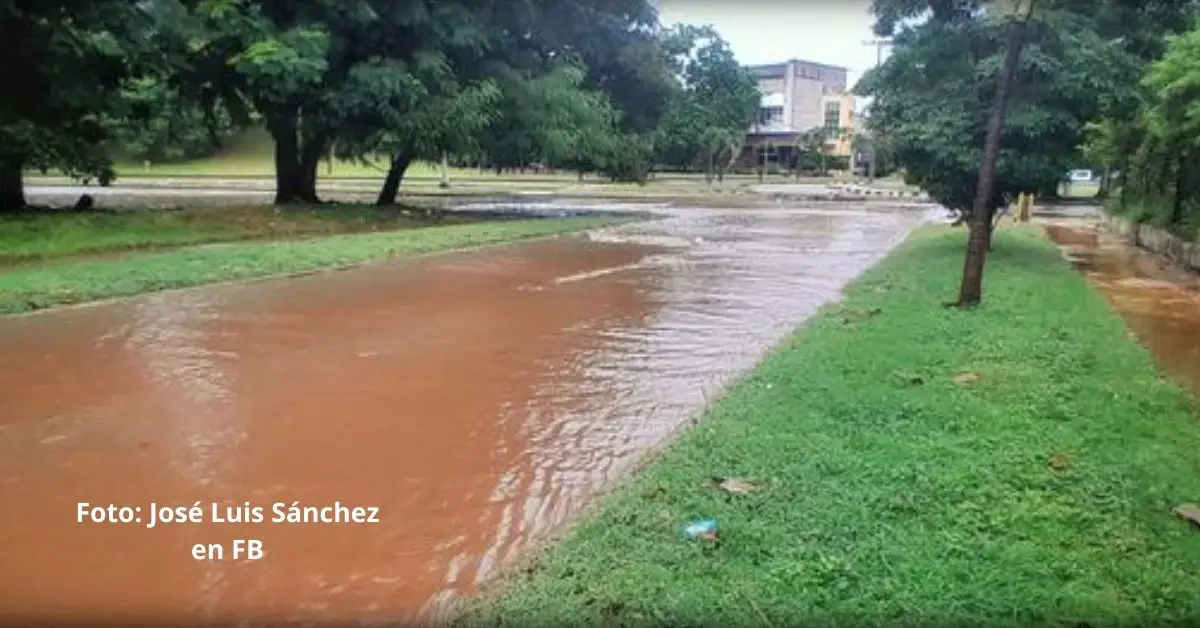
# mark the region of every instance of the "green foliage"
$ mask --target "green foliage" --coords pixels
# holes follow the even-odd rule
[[[586,72],[578,65],[564,64],[544,74],[511,71],[501,77],[501,98],[496,104],[496,114],[482,136],[483,150],[495,168],[517,168],[536,163],[573,168],[580,172],[600,172],[617,181],[644,181],[652,164],[654,135],[623,130],[623,113],[617,110],[607,93],[588,89],[586,85]]]
[[[0,83],[6,86],[6,97],[0,100],[0,171],[5,172],[0,184],[0,205],[23,205],[20,174],[23,169],[57,169],[82,178],[95,177],[106,183],[112,176],[111,165],[101,143],[109,137],[106,115],[119,104],[118,91],[124,79],[145,69],[154,60],[147,47],[150,23],[143,4],[114,0],[63,1],[49,0],[37,2],[0,2],[0,35],[6,46],[4,63],[0,65]]]
[[[338,106],[346,123],[337,143],[337,155],[346,158],[365,160],[381,153],[390,156],[402,155],[404,159],[439,160],[442,154],[473,155],[480,151],[479,135],[493,119],[500,92],[494,81],[462,84],[444,54],[429,53],[417,56],[409,63],[381,63],[360,67],[352,79],[363,84],[347,91]]]
[[[539,162],[604,173],[615,179],[644,181],[664,142],[663,123],[686,83],[688,103],[676,109],[676,123],[688,127],[681,160],[710,161],[722,170],[758,105],[753,82],[712,29],[683,27],[662,33],[654,7],[646,0],[528,0],[506,4],[480,0],[305,0],[147,0],[136,3],[94,0],[87,2],[48,2],[29,10],[20,3],[0,4],[6,30],[24,44],[4,70],[9,83],[33,88],[1,119],[0,181],[13,184],[11,164],[110,179],[109,154],[156,162],[203,156],[250,122],[263,123],[276,143],[277,202],[316,201],[317,163],[329,155],[366,162],[384,153],[398,160],[482,157],[499,168]]]
[[[1159,375],[1149,357],[1103,300],[1036,229],[998,230],[987,307],[969,314],[930,305],[957,281],[963,236],[943,228],[920,233],[852,286],[841,305],[817,317],[711,408],[703,419],[610,496],[557,545],[491,597],[472,604],[458,626],[744,625],[754,615],[763,626],[946,625],[996,626],[1133,623],[1185,623],[1200,612],[1200,591],[1191,586],[1200,558],[1200,535],[1170,513],[1182,496],[1200,494],[1196,401]],[[680,527],[701,516],[719,520],[721,543],[704,549],[679,537]],[[712,487],[711,476],[741,476],[755,481],[758,491],[731,498]],[[976,381],[954,381],[966,372]]]
[[[983,150],[986,121],[1000,73],[1010,18],[978,12],[948,11],[940,14],[935,9],[933,18],[916,24],[898,27],[893,55],[879,68],[868,73],[855,90],[874,99],[870,118],[872,131],[892,150],[909,183],[920,185],[945,206],[966,212],[972,206]],[[1132,96],[1126,86],[1137,81],[1137,61],[1117,43],[1107,38],[1094,13],[1047,0],[1038,7],[1030,25],[1002,136],[992,208],[1001,206],[1018,193],[1055,187],[1065,172],[1077,165],[1087,123],[1106,110],[1118,107]],[[915,3],[887,3],[880,0],[875,6],[888,5],[892,13],[877,14],[885,26],[894,14],[909,17]]]
[[[679,168],[701,167],[711,177],[718,172],[723,172],[740,151],[742,142],[758,111],[760,96],[755,77],[735,59],[727,44],[713,28],[678,25],[664,34],[664,47],[670,56],[671,67],[682,80],[681,91],[673,100],[662,129],[658,157],[660,163]]]
[[[160,79],[150,76],[145,76],[129,81],[121,90],[124,114],[112,120],[113,136],[119,153],[139,161],[148,160],[154,162],[193,159],[210,155],[222,146],[223,142],[242,128],[227,110],[215,106],[207,112],[200,103],[186,98],[179,91]]]
[[[816,127],[799,135],[794,146],[796,151],[796,162],[795,167],[798,171],[818,174],[823,177],[831,170],[846,170],[850,168],[850,158],[842,156],[836,156],[832,154],[833,146],[830,142],[835,139],[841,139],[851,132],[847,129],[840,129],[835,137],[831,139],[829,130],[822,127]]]
[[[1105,119],[1097,122],[1089,148],[1108,162],[1122,167],[1122,194],[1116,206],[1118,211],[1137,220],[1149,221],[1174,230],[1187,237],[1196,238],[1200,227],[1200,108],[1197,104],[1200,93],[1200,64],[1197,60],[1200,49],[1200,30],[1194,30],[1168,40],[1164,56],[1150,65],[1142,84],[1145,91],[1142,111],[1132,124]],[[1122,132],[1122,141],[1115,141],[1116,132]]]

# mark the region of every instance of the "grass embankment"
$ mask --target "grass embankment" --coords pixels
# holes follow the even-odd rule
[[[222,281],[245,279],[321,269],[458,248],[470,247],[577,231],[615,222],[616,218],[596,216],[558,219],[531,219],[490,221],[363,234],[336,235],[299,240],[236,243],[182,248],[163,252],[136,253],[108,259],[65,259],[35,266],[21,266],[0,271],[0,313],[13,313],[107,298]],[[209,237],[217,241],[236,226],[214,227],[212,231],[186,231],[173,227],[157,231],[147,228],[145,241],[161,242]],[[84,230],[64,244],[43,243],[42,251],[77,249],[98,241],[116,242],[127,236],[115,227],[91,239]]]
[[[0,266],[76,255],[167,248],[204,243],[253,239],[292,238],[305,236],[426,227],[433,223],[423,214],[414,214],[409,208],[354,205],[331,205],[327,206],[277,208],[260,206],[201,207],[173,210],[102,212],[43,212],[0,216]],[[478,220],[444,213],[437,220],[449,224]]]
[[[1098,295],[1065,263],[1039,232],[1017,227],[1001,231],[989,265],[984,308],[970,313],[938,306],[957,289],[963,232],[924,231],[853,285],[846,300],[818,317],[714,406],[704,420],[608,498],[561,543],[458,619],[465,625],[614,625],[733,626],[990,624],[1148,625],[1200,617],[1200,534],[1171,513],[1180,502],[1200,500],[1200,430],[1196,402],[1164,379]],[[709,548],[679,538],[680,526],[700,516],[719,519],[722,542]],[[713,476],[746,476],[759,483],[760,491],[727,499],[709,481]]]

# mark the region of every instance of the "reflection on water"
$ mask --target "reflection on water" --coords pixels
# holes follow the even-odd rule
[[[190,291],[167,295],[153,295],[132,304],[130,324],[125,329],[125,349],[133,361],[145,370],[143,378],[159,396],[159,419],[175,433],[168,441],[171,445],[167,463],[197,485],[206,485],[216,480],[232,461],[228,451],[246,436],[241,428],[228,420],[237,417],[226,405],[232,401],[229,392],[229,375],[221,363],[236,360],[238,354],[213,349],[205,345],[212,339],[204,323],[217,318],[217,305],[205,291]]]
[[[1068,258],[1108,300],[1143,344],[1148,347],[1166,372],[1200,396],[1200,277],[1169,264],[1165,259],[1127,243],[1118,236],[1101,230],[1096,224],[1077,223],[1047,224],[1046,230]]]
[[[448,602],[473,590],[535,540],[579,511],[588,498],[681,428],[717,392],[923,219],[918,214],[875,212],[722,211],[687,209],[660,219],[562,239],[282,281],[209,288],[0,321],[0,387],[20,393],[0,397],[0,618],[94,618],[97,612],[141,622],[191,612],[198,617],[347,622],[431,618]],[[100,526],[75,524],[75,502],[190,505],[195,501],[270,506],[274,503],[377,505],[381,523],[373,525],[277,525]],[[226,543],[241,538],[261,539],[268,554],[263,561],[194,562],[188,554],[193,543]]]

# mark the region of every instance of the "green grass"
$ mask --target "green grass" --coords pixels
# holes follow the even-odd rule
[[[210,224],[192,225],[173,212],[140,212],[116,215],[67,213],[59,215],[0,216],[0,264],[47,259],[83,253],[156,247],[177,246],[204,242],[242,238],[242,231],[235,225]]]
[[[253,128],[228,140],[225,147],[212,156],[199,159],[152,164],[147,168],[143,162],[120,158],[115,165],[118,177],[170,177],[189,176],[222,177],[269,177],[274,176],[273,143],[266,131],[260,128]],[[324,179],[350,178],[376,178],[382,182],[387,170],[386,163],[364,163],[334,159],[332,164],[323,161],[318,172]],[[406,179],[429,179],[435,185],[440,173],[440,165],[418,161],[406,173]],[[488,178],[488,174],[480,176],[477,169],[450,168],[450,175],[455,178]],[[539,180],[569,180],[575,177],[570,173],[559,173],[554,175],[523,175],[522,179]]]
[[[108,260],[72,260],[31,267],[20,267],[0,272],[0,313],[14,313],[66,304],[229,280],[245,279],[335,267],[451,249],[484,245],[582,230],[612,223],[618,218],[595,216],[559,219],[505,220],[356,235],[337,235],[297,241],[249,242],[202,247],[193,247],[158,253],[139,253]]]
[[[193,178],[234,178],[263,179],[274,177],[273,143],[266,131],[260,128],[252,128],[228,140],[225,147],[214,155],[204,158],[146,165],[140,161],[118,158],[115,165],[119,183],[130,184],[140,179]],[[588,192],[598,191],[603,194],[642,195],[650,191],[645,188],[624,184],[613,185],[595,175],[589,176],[582,187],[575,172],[565,171],[520,174],[508,171],[499,176],[491,171],[450,167],[449,172],[453,191],[481,185],[500,192],[516,187],[549,191],[571,191],[581,188]],[[385,163],[364,163],[336,160],[323,162],[318,171],[320,181],[331,183],[339,179],[374,179],[381,185],[387,169]],[[406,171],[404,188],[437,191],[441,172],[439,164],[417,161]],[[660,173],[648,187],[662,189],[669,193],[676,193],[681,186],[695,192],[707,189],[701,173]],[[729,183],[715,188],[727,190],[758,182],[755,174],[728,174]],[[767,178],[767,182],[793,181],[789,176],[778,175]],[[805,177],[804,182],[825,182],[833,179],[827,177]],[[33,180],[44,178],[32,172],[27,175]]]
[[[364,231],[393,230],[430,226],[430,220],[403,207],[378,207],[367,205],[326,205],[328,206],[275,208],[263,206],[199,207],[175,210],[146,210],[106,213],[48,212],[0,215],[0,266],[85,254],[168,248],[204,243],[253,239],[277,239]],[[440,219],[451,224],[477,219],[449,215]]]
[[[1200,532],[1173,517],[1175,505],[1200,499],[1200,416],[1196,402],[1157,373],[1147,352],[1130,339],[1121,321],[1039,233],[1024,227],[1000,230],[987,275],[985,305],[973,313],[940,307],[958,286],[963,234],[936,229],[922,232],[852,286],[847,300],[820,315],[717,402],[701,422],[609,496],[562,541],[484,598],[463,608],[460,624],[529,626],[1070,625],[1149,625],[1200,618]],[[697,517],[716,517],[722,526],[720,546],[703,547],[679,538],[679,527]],[[727,500],[712,487],[709,476],[744,476],[759,483],[761,491]],[[979,375],[975,382],[955,383],[955,375],[968,372]]]

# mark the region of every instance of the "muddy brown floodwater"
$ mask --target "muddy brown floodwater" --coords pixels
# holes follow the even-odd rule
[[[709,398],[924,219],[919,212],[718,211],[694,209],[593,234],[283,280],[196,289],[0,320],[0,622],[97,619],[133,623],[309,622],[358,623],[436,618],[446,602],[470,592],[529,544],[579,511],[585,500],[695,416]],[[378,523],[273,523],[272,504],[335,505],[378,507]],[[77,523],[78,503],[135,507],[142,523]],[[152,504],[203,508],[203,522],[148,525]],[[213,503],[222,515],[244,505],[264,507],[264,523],[214,523]],[[231,554],[236,539],[260,540],[266,556],[254,561]],[[222,544],[225,560],[193,560],[194,544]]]
[[[1125,242],[1120,236],[1107,232],[1094,221],[1069,220],[1045,225],[1047,232],[1068,258],[1122,316],[1131,330],[1152,353],[1165,372],[1200,397],[1200,277],[1170,264],[1161,257]]]

